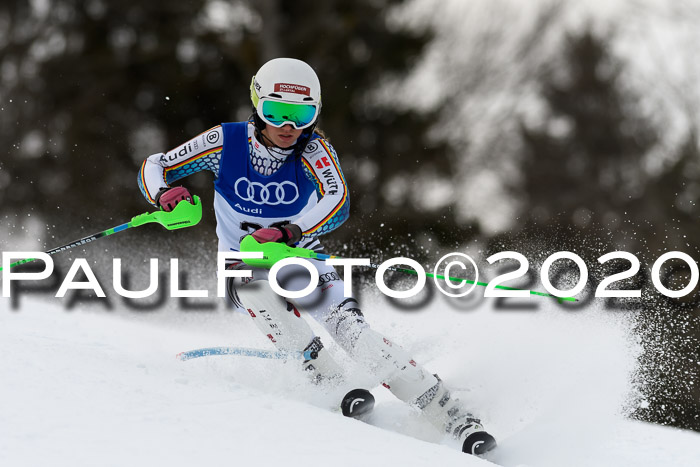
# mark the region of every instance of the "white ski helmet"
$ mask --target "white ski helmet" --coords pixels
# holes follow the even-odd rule
[[[300,60],[289,58],[276,58],[265,63],[252,78],[251,87],[251,100],[257,116],[263,123],[278,127],[291,123],[296,129],[305,129],[311,127],[315,124],[321,109],[321,93],[319,80],[313,69],[306,63]]]

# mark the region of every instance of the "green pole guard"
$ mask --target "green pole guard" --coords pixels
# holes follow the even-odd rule
[[[162,210],[138,215],[133,217],[129,223],[129,227],[137,227],[149,223],[158,223],[169,230],[174,230],[189,227],[198,224],[202,218],[202,205],[199,196],[194,195],[192,204],[186,201],[179,202],[173,210],[168,212]]]
[[[241,242],[241,252],[263,252],[263,258],[245,258],[241,260],[246,264],[253,267],[270,268],[277,262],[283,259],[291,257],[307,258],[312,259],[316,258],[316,253],[312,250],[296,247],[292,247],[282,243],[272,242],[260,243],[251,235],[247,235]]]

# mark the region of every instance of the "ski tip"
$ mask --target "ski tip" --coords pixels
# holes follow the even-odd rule
[[[372,412],[375,404],[375,399],[371,392],[365,389],[359,388],[357,389],[353,389],[344,396],[341,402],[341,410],[344,416],[352,418],[360,419]]]

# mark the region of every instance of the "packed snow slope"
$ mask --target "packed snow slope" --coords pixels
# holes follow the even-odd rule
[[[144,316],[134,312],[107,312],[100,309],[66,311],[59,302],[24,298],[21,310],[10,310],[7,298],[0,301],[0,466],[238,466],[292,466],[321,465],[346,466],[471,466],[495,464],[510,466],[696,466],[700,457],[700,434],[626,420],[622,409],[635,401],[630,381],[634,374],[637,348],[624,315],[590,309],[571,313],[546,304],[536,311],[494,311],[486,302],[469,311],[453,309],[438,297],[421,312],[395,310],[379,297],[364,297],[366,316],[374,327],[404,345],[416,359],[441,376],[484,421],[501,446],[486,460],[464,455],[411,409],[382,388],[372,388],[378,402],[369,424],[345,418],[334,409],[345,388],[314,387],[298,370],[298,363],[226,356],[180,362],[174,357],[178,352],[200,347],[231,345],[267,348],[268,344],[245,315],[229,311],[202,313],[164,311]],[[360,386],[368,381],[337,347],[330,347],[339,360],[348,363],[350,378]]]

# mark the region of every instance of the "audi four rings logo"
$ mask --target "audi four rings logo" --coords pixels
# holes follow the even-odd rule
[[[293,183],[289,181],[277,182],[272,182],[265,184],[258,182],[252,182],[244,177],[240,177],[236,182],[234,186],[235,193],[241,200],[270,205],[291,204],[295,202],[299,197],[299,192],[297,186]]]
[[[334,281],[340,280],[340,279],[339,275],[335,272],[329,272],[331,273],[327,273],[320,275],[319,276],[319,283],[318,285],[319,287],[329,282]]]

